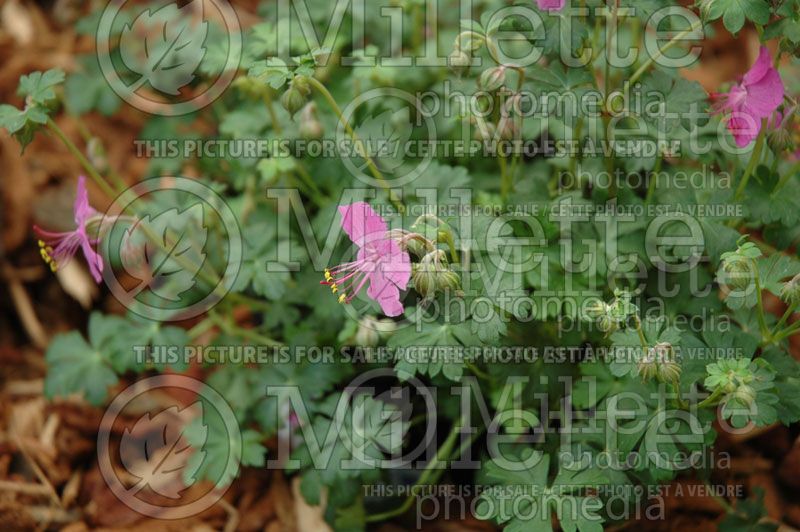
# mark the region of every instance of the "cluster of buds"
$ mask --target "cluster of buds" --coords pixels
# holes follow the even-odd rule
[[[721,257],[721,264],[717,277],[720,284],[725,285],[737,292],[745,292],[753,283],[757,274],[758,276],[755,260],[761,256],[761,252],[754,243],[744,241],[745,236],[740,241],[737,250],[730,252],[723,253]]]
[[[670,343],[666,342],[660,342],[653,347],[649,348],[639,361],[637,368],[638,374],[646,381],[656,377],[660,382],[673,383],[679,380],[681,372],[681,366],[676,360],[674,349]]]
[[[306,104],[307,100],[311,93],[311,87],[308,80],[305,76],[299,75],[292,78],[287,89],[280,98],[281,103],[292,117]]]
[[[617,330],[626,323],[631,316],[638,314],[638,308],[632,301],[632,294],[625,290],[616,289],[614,294],[615,296],[611,303],[607,303],[602,301],[597,301],[587,309],[585,315],[588,320],[596,322],[600,330],[605,333],[609,334]]]
[[[708,365],[707,370],[708,375],[704,381],[704,386],[710,390],[724,395],[723,403],[737,405],[749,408],[755,403],[758,390],[767,388],[771,386],[771,381],[775,379],[772,371],[759,367],[758,363],[744,358],[737,359],[723,359]]]
[[[425,255],[418,263],[414,264],[412,271],[412,277],[416,291],[426,299],[433,297],[438,291],[451,290],[455,291],[460,290],[460,277],[455,272],[451,270],[447,261],[445,252],[437,249]]]

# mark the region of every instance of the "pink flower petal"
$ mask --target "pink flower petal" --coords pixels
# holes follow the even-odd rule
[[[103,261],[100,255],[93,250],[88,240],[81,240],[81,248],[90,270],[92,276],[98,284],[102,282]]]
[[[349,205],[339,207],[339,211],[342,217],[341,224],[343,229],[354,243],[360,247],[364,245],[368,240],[379,238],[381,234],[385,233],[388,229],[386,222],[374,211],[370,205],[364,202],[356,202]]]
[[[729,120],[727,129],[731,132],[738,147],[743,148],[747,146],[756,139],[760,131],[760,121],[746,113],[734,113]]]
[[[747,86],[747,97],[742,106],[742,111],[746,112],[754,117],[763,118],[769,117],[783,102],[785,90],[783,83],[778,72],[771,68],[760,78],[758,82]]]
[[[785,89],[779,73],[772,65],[772,58],[767,48],[762,46],[757,60],[751,68],[743,78],[741,83],[732,87],[728,94],[721,97],[720,101],[715,107],[714,113],[725,111],[732,112],[727,125],[739,147],[746,147],[757,137],[761,129],[762,120],[771,117],[784,101]]]
[[[537,0],[538,7],[542,10],[547,10],[551,11],[556,10],[560,10],[564,8],[566,0]]]
[[[82,226],[86,220],[97,212],[89,205],[88,192],[86,185],[86,177],[80,174],[78,180],[74,205],[74,218],[75,222],[78,226]]]
[[[407,252],[403,251],[399,244],[393,240],[387,238],[382,244],[382,255],[383,259],[381,271],[386,278],[402,290],[406,289],[411,276],[411,265],[410,258]]]
[[[393,317],[401,315],[404,311],[404,307],[401,301],[398,287],[389,282],[375,282],[375,277],[381,275],[376,272],[377,274],[373,274],[367,291],[367,295],[379,304],[384,314],[389,317]]]
[[[760,49],[759,56],[754,64],[743,78],[743,84],[748,85],[757,82],[762,79],[767,72],[772,69],[772,58],[766,46],[762,46]]]

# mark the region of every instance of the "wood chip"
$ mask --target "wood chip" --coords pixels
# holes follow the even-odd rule
[[[312,530],[322,532],[332,532],[332,529],[325,520],[324,516],[326,504],[326,493],[322,492],[319,506],[310,506],[301,493],[300,488],[301,478],[295,477],[292,481],[292,493],[294,500],[294,506],[297,526],[297,530],[301,531]]]

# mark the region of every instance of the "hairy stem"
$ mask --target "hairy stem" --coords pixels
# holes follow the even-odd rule
[[[668,50],[669,50],[682,40],[686,36],[702,28],[702,21],[694,24],[689,28],[675,35],[668,43],[661,47],[641,65],[637,71],[633,74],[629,80],[629,86],[633,86],[647,71],[654,63],[663,57]]]
[[[696,406],[699,408],[704,408],[715,405],[717,400],[721,397],[724,393],[721,388],[716,388],[711,395],[702,401]]]
[[[762,337],[763,338],[769,341],[771,337],[769,329],[766,324],[763,303],[762,287],[760,281],[760,276],[757,263],[751,259],[751,261],[755,274],[754,279],[757,299],[758,319],[759,327]]]
[[[49,117],[46,126],[54,133],[70,152],[78,161],[84,169],[110,199],[116,198],[118,194],[96,169],[77,146],[70,140],[59,126]]]
[[[777,334],[781,330],[788,320],[790,316],[794,313],[797,308],[798,304],[794,303],[789,306],[773,330],[772,335],[774,338]]]
[[[436,482],[444,469],[438,469],[439,464],[447,460],[452,452],[461,430],[461,423],[455,423],[446,439],[439,448],[435,456],[428,464],[412,488],[413,493],[415,488],[424,485],[429,482]],[[402,514],[408,511],[413,505],[416,495],[414,494],[408,496],[405,500],[398,508],[381,513],[370,515],[366,517],[366,522],[379,522]]]
[[[766,123],[766,119],[764,119],[754,148],[741,180],[735,192],[734,199],[736,201],[740,200],[745,190],[749,180],[760,160],[763,147],[765,142],[767,125]]]
[[[356,133],[344,116],[343,112],[333,96],[323,84],[313,77],[309,76],[308,79],[310,84],[322,95],[336,115],[340,122],[351,139],[357,145],[362,145]],[[389,196],[390,201],[394,204],[397,209],[402,212],[405,206],[397,199],[393,195],[389,184],[368,153],[364,152],[363,156],[368,167],[373,177],[380,182],[381,186],[385,189]]]

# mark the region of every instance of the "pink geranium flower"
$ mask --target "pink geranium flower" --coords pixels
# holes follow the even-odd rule
[[[85,176],[79,176],[74,205],[74,220],[77,226],[72,232],[49,232],[34,225],[34,230],[39,237],[40,252],[45,262],[49,264],[52,271],[56,272],[59,266],[67,263],[80,248],[88,264],[90,273],[98,284],[102,279],[103,262],[101,256],[92,248],[97,244],[97,240],[89,237],[87,231],[87,223],[89,219],[98,214],[89,204]]]
[[[388,316],[397,316],[403,314],[404,308],[400,300],[400,290],[405,290],[411,275],[411,267],[408,253],[390,236],[386,222],[367,203],[357,202],[350,205],[338,207],[342,217],[341,226],[358,249],[356,260],[325,270],[325,280],[320,283],[330,286],[333,293],[339,293],[339,303],[349,303],[368,282],[367,295],[381,306],[382,311]]]
[[[720,100],[715,107],[715,113],[730,112],[728,128],[733,135],[737,146],[745,147],[758,137],[761,127],[762,120],[771,116],[783,102],[785,89],[779,73],[772,65],[772,59],[767,48],[762,46],[757,61],[738,83],[726,94],[715,94],[714,97]]]
[[[557,11],[563,9],[567,0],[537,0],[538,7],[542,10]]]

